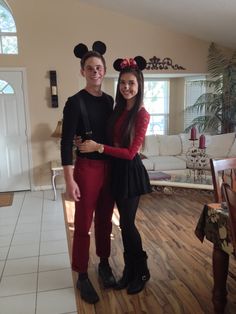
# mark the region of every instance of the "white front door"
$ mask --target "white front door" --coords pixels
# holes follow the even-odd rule
[[[29,190],[30,188],[30,173],[28,144],[25,107],[24,89],[23,82],[23,73],[21,70],[17,71],[5,71],[0,69],[0,192],[10,191]]]

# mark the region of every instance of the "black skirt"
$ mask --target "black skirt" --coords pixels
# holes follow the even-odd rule
[[[115,199],[120,198],[129,198],[137,196],[148,193],[152,191],[151,189],[149,177],[145,167],[144,166],[138,153],[133,160],[129,160],[116,158],[113,159],[112,174],[112,187],[113,195]]]

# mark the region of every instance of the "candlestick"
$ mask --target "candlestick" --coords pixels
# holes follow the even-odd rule
[[[197,128],[193,127],[191,129],[191,138],[189,139],[193,140],[196,140],[196,129]]]
[[[199,139],[199,148],[201,149],[205,149],[206,148],[205,143],[205,135],[202,134]]]

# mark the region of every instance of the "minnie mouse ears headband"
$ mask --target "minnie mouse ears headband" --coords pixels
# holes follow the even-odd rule
[[[126,68],[130,68],[137,69],[141,71],[145,69],[147,64],[145,59],[141,56],[137,56],[134,58],[127,58],[123,59],[119,58],[118,59],[114,61],[113,66],[114,69],[119,72]]]
[[[82,59],[89,50],[85,44],[81,43],[80,43],[74,47],[74,55],[78,58]],[[101,55],[105,54],[106,50],[106,46],[103,42],[99,41],[95,41],[92,46],[92,51],[95,51],[101,54]]]

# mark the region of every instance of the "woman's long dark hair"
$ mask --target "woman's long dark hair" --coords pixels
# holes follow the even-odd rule
[[[116,93],[115,103],[115,107],[113,112],[109,120],[108,125],[108,132],[110,139],[110,144],[114,144],[112,142],[114,131],[114,127],[117,120],[126,108],[126,104],[127,102],[122,95],[120,91],[120,84],[121,78],[124,73],[132,73],[136,77],[138,84],[138,92],[135,97],[135,101],[134,105],[128,114],[126,119],[121,127],[121,147],[129,147],[133,139],[134,135],[135,118],[139,110],[143,103],[144,91],[144,80],[142,71],[130,67],[126,67],[121,71],[119,75]]]

